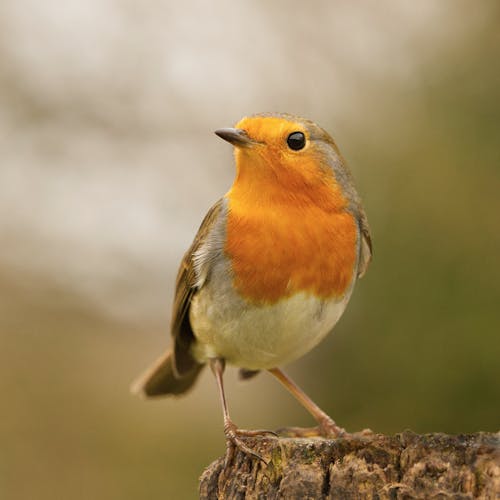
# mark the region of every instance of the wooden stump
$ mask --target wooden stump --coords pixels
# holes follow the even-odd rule
[[[316,438],[246,438],[245,443],[270,462],[268,464],[238,451],[227,464],[224,458],[217,459],[204,472],[200,481],[200,499],[434,499],[500,499],[500,433],[479,433],[467,435],[428,434],[419,436],[410,431],[392,436],[369,434],[331,440]]]

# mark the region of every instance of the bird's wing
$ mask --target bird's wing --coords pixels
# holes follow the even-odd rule
[[[358,277],[363,277],[372,258],[372,242],[371,237],[370,230],[365,212],[360,205],[360,210],[358,214],[358,221],[361,238],[359,259],[358,266]]]
[[[189,312],[192,296],[201,285],[199,281],[199,251],[206,241],[209,234],[222,213],[223,198],[213,205],[205,217],[199,229],[191,246],[185,254],[181,263],[177,276],[171,323],[171,333],[173,341],[173,368],[176,375],[180,376],[192,370],[197,363],[190,353],[190,347],[194,339],[189,317]]]

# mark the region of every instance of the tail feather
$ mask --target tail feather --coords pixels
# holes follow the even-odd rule
[[[177,379],[174,374],[172,352],[168,351],[163,355],[131,385],[131,392],[146,397],[154,397],[166,395],[180,395],[191,389],[204,365],[200,364],[194,364],[193,368]]]

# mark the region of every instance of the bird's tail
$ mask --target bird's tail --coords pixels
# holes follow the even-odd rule
[[[191,370],[178,377],[175,376],[173,368],[173,360],[171,351],[167,351],[144,373],[131,385],[131,392],[145,397],[154,397],[166,395],[180,395],[186,392],[192,387],[204,365],[196,363]]]

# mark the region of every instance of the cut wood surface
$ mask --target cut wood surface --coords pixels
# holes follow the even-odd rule
[[[333,440],[318,438],[246,438],[245,443],[264,457],[268,463],[238,451],[228,460],[223,457],[212,463],[202,474],[200,482],[200,499],[470,499],[500,499],[500,433],[480,433],[463,435],[430,434],[418,435],[409,431],[393,436],[370,434],[361,434]]]

